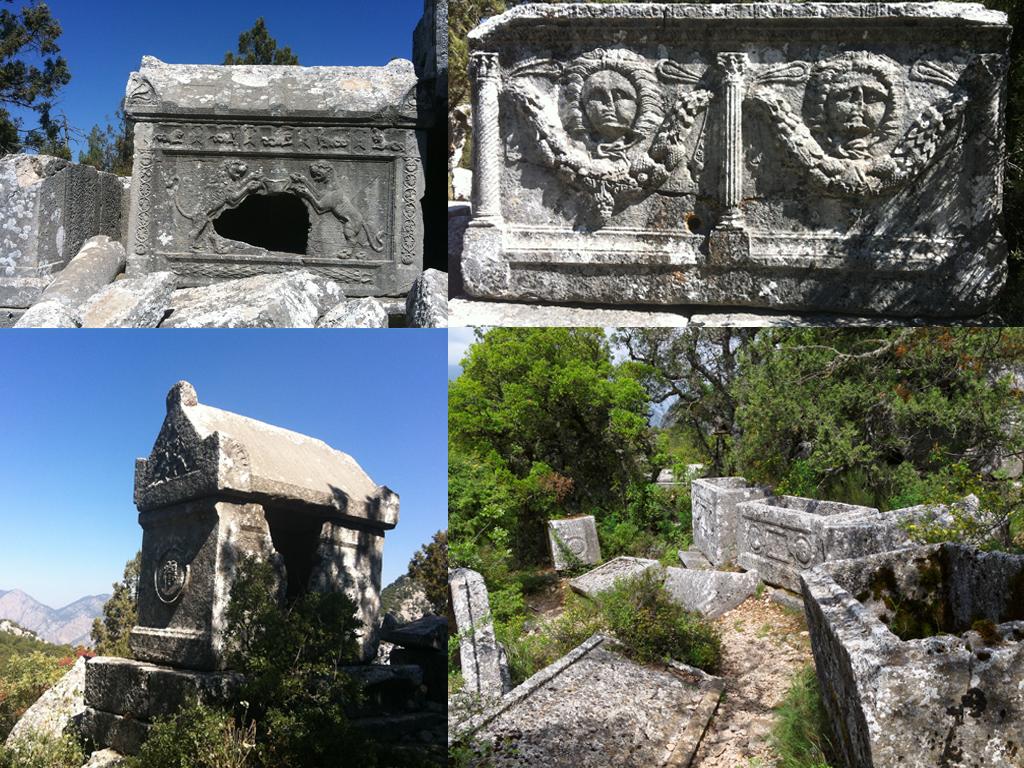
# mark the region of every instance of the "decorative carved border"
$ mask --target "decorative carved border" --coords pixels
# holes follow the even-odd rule
[[[410,265],[414,263],[415,259],[416,244],[418,239],[416,226],[418,201],[417,192],[420,160],[418,158],[406,157],[403,163],[403,171],[402,204],[403,210],[400,260],[403,265]]]
[[[150,230],[154,157],[154,152],[146,150],[139,153],[137,172],[139,179],[139,192],[137,200],[137,215],[135,245],[135,253],[141,255],[148,254],[150,245]]]

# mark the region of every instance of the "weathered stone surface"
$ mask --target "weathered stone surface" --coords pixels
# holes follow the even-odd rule
[[[162,327],[258,328],[280,327],[312,328],[323,313],[344,297],[339,285],[305,270],[297,270],[289,272],[264,275],[228,281],[205,287],[178,290],[171,297],[172,314],[162,323]]]
[[[769,596],[772,601],[785,608],[802,614],[804,611],[804,603],[801,595],[782,588],[771,589]]]
[[[321,592],[344,591],[355,600],[361,627],[357,632],[364,661],[375,657],[384,533],[398,523],[399,495],[373,482],[353,458],[319,440],[200,403],[192,385],[180,381],[167,396],[167,415],[149,458],[136,461],[135,500],[144,532],[139,593],[139,624],[131,632],[132,651],[137,659],[198,670],[223,668],[224,617],[239,558],[249,554],[275,563],[283,591],[293,598],[308,589]]]
[[[125,113],[135,122],[135,150],[129,231],[129,275],[171,270],[188,286],[301,268],[340,284],[348,297],[406,293],[423,266],[423,219],[420,202],[424,192],[423,160],[418,137],[417,78],[411,61],[395,59],[383,67],[332,67],[171,65],[146,56],[139,71],[131,74],[126,91]]]
[[[150,724],[147,722],[86,707],[80,728],[95,744],[104,746],[123,755],[136,755],[148,736]]]
[[[448,274],[429,268],[415,281],[407,297],[406,310],[406,322],[409,327],[424,328],[448,328]]]
[[[92,753],[83,768],[115,768],[124,762],[124,756],[114,750],[108,749],[103,749]]]
[[[889,531],[883,529],[884,521],[878,510],[874,508],[789,496],[772,496],[760,500],[740,502],[737,506],[740,520],[737,536],[738,564],[745,568],[758,571],[766,583],[794,590],[800,589],[799,571],[836,557],[833,552],[866,554],[889,548]]]
[[[47,300],[36,303],[22,314],[13,327],[18,328],[79,328],[82,320],[76,309],[71,308],[57,300]]]
[[[577,564],[595,564],[601,561],[600,547],[597,535],[596,522],[594,516],[578,516],[578,517],[553,520],[548,521],[549,544],[555,570],[565,570]]]
[[[611,560],[596,568],[570,580],[569,585],[575,591],[587,597],[593,597],[602,592],[612,589],[618,581],[636,578],[650,568],[658,565],[658,560],[621,556]]]
[[[348,299],[337,304],[321,317],[315,325],[319,328],[388,328],[388,314],[381,302],[373,298],[362,299]]]
[[[495,637],[487,590],[482,575],[465,567],[451,570],[448,577],[450,604],[460,645],[460,664],[464,682],[464,690],[472,696],[485,698],[500,697],[509,689],[508,669],[503,669],[500,659],[500,648]]]
[[[699,550],[679,550],[678,553],[679,558],[685,568],[696,570],[710,570],[714,568],[711,563]]]
[[[839,756],[846,768],[946,767],[953,768],[1017,768],[1021,757],[1019,736],[1024,728],[1024,605],[1020,595],[1024,577],[1024,557],[984,552],[954,544],[944,544],[824,564],[802,574],[802,587],[818,676]]]
[[[449,327],[471,326],[540,327],[686,327],[688,323],[687,315],[670,312],[649,312],[625,309],[591,308],[474,300],[462,298],[451,298],[449,302]]]
[[[103,234],[118,239],[121,226],[121,186],[117,177],[88,166],[75,165],[58,158],[42,155],[10,155],[0,159],[0,198],[4,201],[0,223],[0,307],[25,308],[36,302],[54,275],[62,269],[90,237]]]
[[[82,328],[154,328],[158,326],[167,312],[171,296],[176,286],[177,278],[172,272],[157,272],[142,277],[117,280],[92,296],[82,307]]]
[[[74,719],[81,715],[85,707],[84,697],[86,660],[81,656],[66,674],[50,688],[20,717],[8,736],[5,743],[7,747],[14,747],[21,741],[34,735],[57,738]]]
[[[407,648],[442,650],[447,649],[447,640],[449,629],[447,620],[443,617],[432,615],[425,616],[415,621],[403,624],[398,623],[391,614],[387,614],[381,627],[380,638],[393,644]]]
[[[721,566],[735,561],[738,553],[736,540],[739,521],[737,506],[740,502],[767,496],[772,492],[768,487],[750,485],[743,477],[722,477],[718,478],[701,478],[693,480],[691,486],[691,503],[694,544],[714,566]]]
[[[544,766],[548,768],[674,768],[690,765],[722,695],[722,681],[685,665],[641,665],[618,653],[610,639],[595,636],[515,689],[489,710],[450,733],[450,741],[464,740],[495,745],[488,763],[498,768],[517,766]]]
[[[715,618],[739,605],[755,592],[759,579],[756,571],[741,573],[666,567],[664,587],[675,601],[688,610],[699,613],[710,618]]]
[[[463,269],[467,291],[473,296],[514,300],[632,304],[745,306],[855,313],[942,316],[978,314],[993,299],[1006,278],[1006,246],[999,229],[1003,152],[1001,126],[1009,28],[1005,15],[975,4],[907,3],[608,4],[519,5],[470,32],[474,136],[473,220],[466,234]]]
[[[83,672],[85,705],[110,714],[133,717],[147,722],[159,717],[171,715],[191,701],[201,701],[210,705],[226,703],[237,693],[243,681],[240,675],[233,673],[218,673],[176,669],[133,660],[113,657],[96,657],[89,661],[87,674]]]

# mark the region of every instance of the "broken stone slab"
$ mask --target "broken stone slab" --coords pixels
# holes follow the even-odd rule
[[[769,596],[771,600],[786,609],[799,613],[803,616],[804,610],[804,604],[802,595],[783,588],[771,589]]]
[[[1024,661],[1024,556],[982,551],[958,544],[942,544],[825,563],[801,574],[809,631],[822,695],[838,756],[845,768],[894,768],[898,766],[929,766],[1013,768],[1020,765],[1019,735],[1024,727]]]
[[[83,768],[114,768],[123,764],[125,757],[116,751],[109,749],[103,749],[92,753]]]
[[[639,576],[650,568],[659,565],[657,560],[624,556],[619,556],[596,568],[570,580],[569,584],[572,589],[582,595],[592,598],[603,592],[610,590],[620,581],[633,579]]]
[[[69,671],[58,681],[41,695],[38,700],[23,713],[8,735],[5,744],[8,748],[16,747],[18,743],[34,736],[59,738],[70,723],[83,713],[85,706],[84,696],[86,669],[86,659],[80,656]]]
[[[393,615],[388,613],[381,625],[380,639],[405,648],[439,650],[446,650],[449,629],[447,618],[431,615],[427,615],[415,621],[401,625]]]
[[[840,550],[846,553],[870,554],[875,546],[884,546],[889,540],[886,523],[878,509],[869,507],[790,496],[770,496],[757,500],[740,502],[737,506],[740,518],[737,538],[738,564],[744,568],[759,571],[764,582],[796,591],[800,588],[799,573],[803,570],[835,557],[832,553]],[[879,536],[872,535],[880,530],[886,533]]]
[[[449,723],[449,744],[464,743],[487,745],[489,764],[497,768],[529,765],[550,768],[674,768],[691,765],[725,688],[721,680],[682,664],[640,665],[618,652],[613,641],[598,634],[526,681],[486,711],[463,723]]]
[[[559,571],[568,569],[578,565],[592,565],[600,562],[601,556],[595,519],[592,515],[569,518],[557,519],[548,521],[548,537],[554,568]]]
[[[263,275],[218,283],[210,286],[177,290],[171,297],[171,315],[160,325],[165,328],[183,327],[234,328],[313,328],[323,313],[345,297],[337,283],[324,279],[304,270]]]
[[[338,303],[319,319],[316,324],[316,328],[387,328],[389,321],[388,314],[381,302],[373,298],[348,299]]]
[[[684,567],[688,569],[701,570],[710,570],[714,567],[708,559],[699,550],[678,550],[678,556]]]
[[[412,62],[396,58],[383,67],[224,66],[169,64],[148,56],[127,81],[124,112],[135,125],[135,150],[127,245],[130,276],[157,271],[174,271],[184,288],[301,268],[340,285],[348,297],[406,294],[422,269],[424,232],[423,210],[425,145],[417,79]]]
[[[461,269],[461,258],[464,234],[469,221],[470,213],[470,208],[468,204],[449,201],[448,206],[448,216],[447,257],[449,288],[449,299],[462,296],[464,291],[463,287]]]
[[[460,297],[449,299],[449,327],[465,326],[546,327],[667,327],[680,328],[688,326],[687,315],[670,312],[641,311],[626,309],[591,308],[477,300]]]
[[[149,734],[150,723],[127,716],[118,715],[98,710],[87,706],[82,717],[80,729],[95,745],[100,745],[123,755],[137,755]]]
[[[737,545],[737,533],[739,526],[739,514],[737,506],[740,502],[767,496],[772,492],[767,486],[751,485],[743,477],[700,478],[693,480],[691,486],[691,512],[694,544],[715,567],[734,562],[738,554]]]
[[[448,580],[450,603],[460,644],[460,665],[464,682],[464,690],[472,696],[484,699],[502,696],[509,688],[507,665],[503,670],[500,657],[500,648],[495,636],[487,589],[482,575],[465,567],[449,571]]]
[[[119,239],[121,226],[121,183],[115,175],[46,155],[14,154],[0,159],[0,231],[0,307],[23,309],[39,301],[40,295],[53,278],[79,251],[88,238],[98,235]]]
[[[1006,245],[1000,229],[1003,149],[1000,126],[1010,29],[1005,15],[976,4],[882,2],[866,7],[849,3],[521,5],[487,20],[469,34],[469,71],[473,83],[474,217],[466,232],[463,267],[466,289],[475,298],[599,304],[699,305],[905,316],[969,316],[983,313],[1006,281]],[[873,101],[850,120],[841,100],[850,87],[871,90]]]
[[[77,311],[57,300],[46,300],[38,302],[21,314],[14,326],[16,328],[79,328],[81,324],[81,318]]]
[[[167,312],[171,296],[176,287],[177,279],[172,272],[157,272],[142,277],[117,280],[99,291],[86,301],[81,310],[83,328],[157,328]]]
[[[406,310],[406,320],[408,327],[425,328],[448,328],[448,274],[429,268],[415,281],[407,297]]]
[[[670,567],[665,568],[665,578],[664,587],[675,602],[681,605],[687,610],[698,613],[709,618],[715,618],[738,606],[755,593],[760,578],[755,570],[741,573]]]

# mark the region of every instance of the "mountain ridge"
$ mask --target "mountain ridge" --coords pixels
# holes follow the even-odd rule
[[[109,598],[110,594],[87,595],[77,599],[60,608],[53,608],[42,603],[21,589],[16,588],[11,590],[0,590],[0,619],[7,619],[33,632],[48,643],[75,645],[91,645],[91,628],[94,619],[102,615],[102,607]]]

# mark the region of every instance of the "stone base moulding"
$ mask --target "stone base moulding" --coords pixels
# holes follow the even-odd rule
[[[715,305],[866,314],[943,317],[981,314],[1000,290],[1006,277],[1006,246],[1001,233],[1004,87],[1010,29],[1005,15],[976,4],[923,3],[583,4],[521,5],[470,32],[474,140],[473,217],[465,233],[462,267],[466,292],[473,297],[521,301],[639,305]]]

